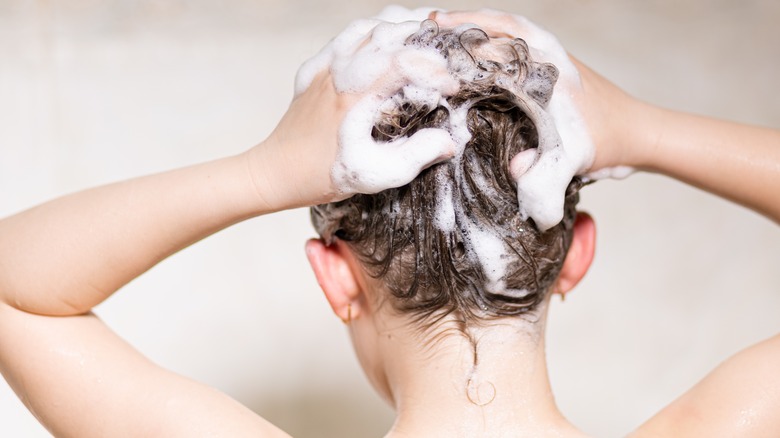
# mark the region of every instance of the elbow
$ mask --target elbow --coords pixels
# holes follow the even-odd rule
[[[10,287],[0,287],[0,304],[21,311],[28,313],[47,316],[72,316],[85,314],[90,312],[93,306],[92,304],[83,300],[73,299],[71,294],[63,293],[60,291],[37,291],[33,289],[29,289],[22,292]]]

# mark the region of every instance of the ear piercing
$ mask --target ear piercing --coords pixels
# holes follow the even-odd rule
[[[352,319],[351,310],[351,301],[349,304],[348,302],[347,317],[346,319],[342,318],[342,322],[347,325],[349,325],[350,324]]]

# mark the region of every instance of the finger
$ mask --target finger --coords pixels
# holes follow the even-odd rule
[[[455,143],[445,130],[428,128],[420,130],[412,136],[386,143],[378,143],[367,137],[362,139],[356,138],[342,151],[332,170],[331,176],[336,187],[343,193],[352,194],[359,193],[374,194],[386,189],[400,187],[412,181],[427,167],[453,157],[456,150]]]
[[[431,165],[453,158],[456,152],[456,145],[450,134],[446,130],[431,128],[426,129],[422,129],[406,139],[402,146],[402,153],[416,169],[415,173],[409,181],[413,179],[423,170]]]
[[[315,55],[302,64],[297,73],[295,83],[295,95],[300,94],[308,88],[314,80],[315,76],[324,70],[332,70],[336,61],[352,58],[370,42],[375,28],[380,21],[371,19],[354,21]]]
[[[443,27],[455,27],[464,24],[474,24],[480,27],[492,38],[512,38],[520,36],[521,28],[513,16],[493,10],[484,9],[480,11],[465,11],[437,12],[434,19]]]
[[[510,162],[509,166],[510,174],[515,180],[519,180],[521,176],[525,174],[532,166],[536,158],[537,149],[527,149],[517,154]]]

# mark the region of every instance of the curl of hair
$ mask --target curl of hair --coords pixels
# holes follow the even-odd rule
[[[406,43],[438,49],[447,58],[451,73],[460,78],[461,90],[447,99],[447,107],[458,108],[468,104],[467,126],[472,136],[461,156],[429,167],[409,184],[372,195],[358,195],[343,201],[312,207],[311,214],[314,227],[327,242],[337,239],[346,242],[370,275],[381,280],[389,292],[389,300],[397,311],[410,313],[421,321],[433,322],[453,313],[466,322],[482,319],[525,314],[536,309],[557,277],[570,244],[580,181],[577,177],[570,183],[566,194],[563,221],[542,233],[531,220],[525,221],[519,216],[516,184],[508,171],[510,160],[521,151],[536,147],[539,134],[527,111],[530,101],[542,107],[548,104],[558,72],[553,65],[533,62],[522,38],[487,47],[490,38],[479,29],[440,31],[434,22],[426,21]],[[443,105],[432,108],[412,102],[401,93],[394,98],[395,106],[380,116],[371,133],[375,139],[388,141],[430,127],[442,127],[449,116],[449,110]],[[496,235],[505,249],[501,261],[506,267],[497,290],[475,248],[475,228]],[[439,216],[442,211],[454,211],[454,227],[442,227]],[[497,53],[501,59],[488,59],[487,55]]]

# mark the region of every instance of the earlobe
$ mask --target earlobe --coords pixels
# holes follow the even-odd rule
[[[327,245],[320,239],[310,239],[306,244],[306,254],[318,282],[335,315],[344,321],[356,317],[359,310],[356,305],[357,299],[361,292],[360,287],[347,257],[342,251],[346,250],[336,244]]]
[[[591,216],[586,213],[579,212],[573,227],[573,236],[571,244],[555,286],[554,291],[563,295],[575,287],[584,276],[588,270],[594,257],[596,233],[595,224]]]

